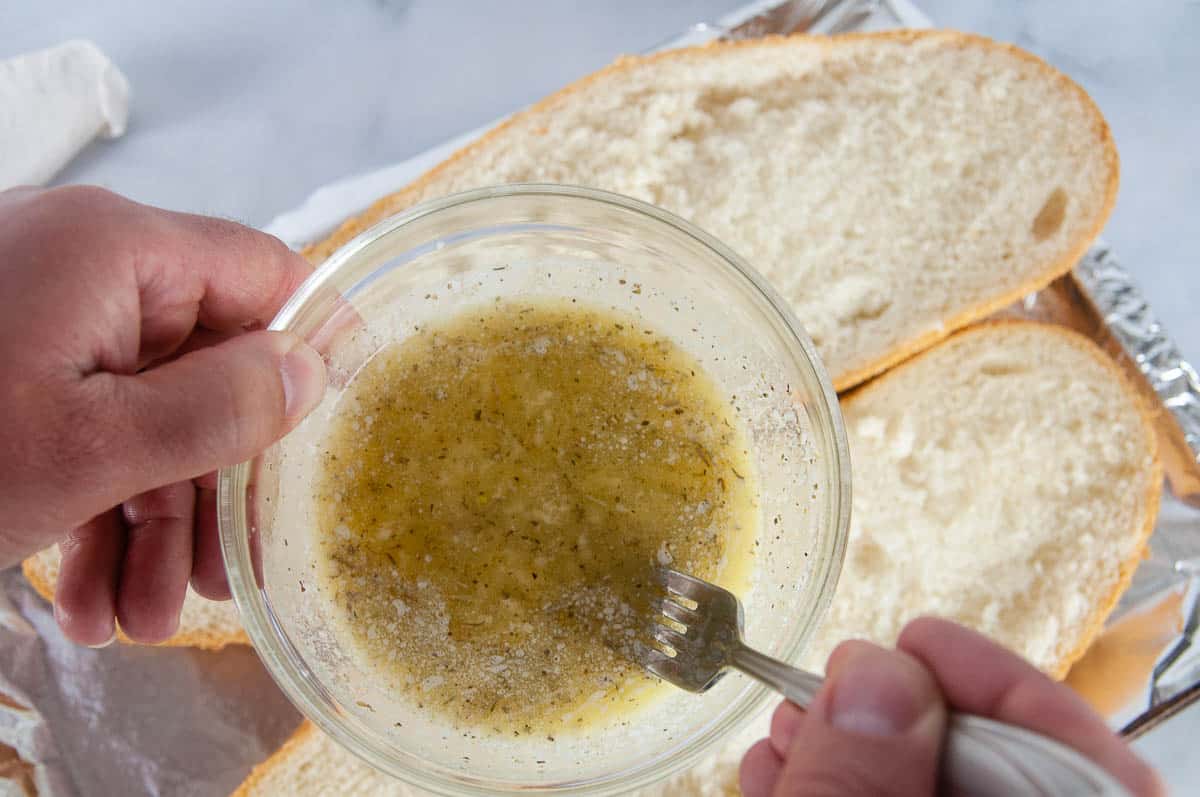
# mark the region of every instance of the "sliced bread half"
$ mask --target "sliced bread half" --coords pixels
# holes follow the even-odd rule
[[[423,200],[486,185],[530,181],[578,184],[612,190],[657,204],[696,223],[736,249],[787,298],[816,343],[838,389],[847,388],[1063,274],[1075,263],[1102,227],[1113,205],[1118,181],[1117,153],[1105,121],[1086,93],[1064,75],[1023,50],[973,35],[942,31],[905,31],[828,37],[770,38],[627,58],[552,95],[467,147],[400,192],[385,197],[305,253],[316,262],[371,224]]]
[[[923,614],[940,614],[985,632],[1059,678],[1095,635],[1136,567],[1155,519],[1162,480],[1154,434],[1139,396],[1110,358],[1086,338],[1060,327],[1013,321],[970,328],[853,393],[844,403],[854,474],[853,519],[845,566],[832,607],[815,640],[808,665],[819,670],[828,652],[840,640],[857,636],[890,645],[906,621]],[[236,797],[264,797],[286,794],[298,797],[397,797],[424,794],[371,769],[306,722],[279,752],[256,768]],[[737,762],[752,738],[765,733],[765,718],[699,767],[646,793],[657,795],[736,795]]]
[[[430,793],[399,781],[374,769],[340,746],[309,721],[305,721],[285,744],[269,759],[256,767],[231,797],[397,797],[433,797]],[[740,735],[738,741],[718,755],[710,756],[699,765],[655,786],[635,792],[631,797],[726,797],[740,794],[737,782],[740,756],[752,742],[766,735],[769,725],[768,713]]]
[[[907,622],[922,614],[938,614],[976,629],[1016,651],[1053,676],[1061,678],[1097,634],[1140,561],[1157,516],[1162,480],[1154,430],[1142,399],[1113,360],[1089,339],[1059,326],[1013,321],[972,327],[854,392],[843,405],[851,451],[853,486],[851,533],[837,594],[813,649],[811,664],[818,665],[838,641],[854,634],[890,645]]]
[[[248,644],[248,640],[240,622],[237,610],[232,601],[211,601],[200,596],[189,587],[182,607],[179,629],[176,634],[161,644],[165,646],[189,646],[217,650],[229,644]],[[52,602],[60,564],[60,555],[57,546],[52,546],[25,560],[22,565],[24,574],[36,591],[45,599]],[[124,642],[130,641],[118,631],[118,638]]]

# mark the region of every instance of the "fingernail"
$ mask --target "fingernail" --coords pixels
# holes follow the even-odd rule
[[[880,651],[861,654],[845,664],[837,673],[833,692],[827,708],[828,721],[835,727],[848,732],[872,736],[891,736],[906,733],[931,706],[933,697],[917,674],[896,658],[897,654]]]
[[[112,645],[117,638],[117,633],[114,627],[113,632],[105,642],[92,645],[85,646],[92,649],[101,649]]]
[[[326,382],[325,366],[321,356],[312,348],[302,341],[297,341],[282,359],[280,369],[285,398],[285,411],[288,418],[297,420],[308,414],[320,401],[324,393]]]

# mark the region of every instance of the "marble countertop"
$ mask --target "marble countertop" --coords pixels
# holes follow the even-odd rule
[[[94,182],[148,203],[235,218],[258,226],[301,203],[312,190],[338,178],[388,165],[514,110],[613,59],[618,53],[643,51],[701,20],[717,18],[741,4],[736,0],[613,0],[597,3],[400,0],[257,0],[216,0],[203,4],[117,0],[74,2],[5,3],[0,10],[0,59],[78,36],[95,40],[127,74],[133,87],[133,113],[125,138],[93,145],[60,176],[60,182]],[[1195,0],[1008,2],[973,0],[916,0],[938,24],[987,34],[1034,51],[1069,74],[1094,96],[1113,128],[1123,164],[1119,203],[1103,235],[1139,281],[1163,322],[1193,361],[1200,361],[1200,49],[1200,3]],[[1137,744],[1181,793],[1200,783],[1200,762],[1187,752],[1200,729],[1200,709],[1192,709]]]

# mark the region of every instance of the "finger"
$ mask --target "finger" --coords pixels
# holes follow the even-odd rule
[[[135,261],[144,319],[153,323],[164,310],[190,301],[195,303],[199,323],[211,329],[240,329],[252,324],[265,326],[311,272],[309,263],[275,237],[231,221],[202,216],[145,208],[166,220],[154,242],[154,246]]]
[[[769,741],[773,750],[782,758],[790,749],[795,736],[804,720],[804,711],[790,701],[784,701],[777,709],[772,718]]]
[[[192,588],[200,595],[211,600],[226,600],[231,597],[224,566],[219,537],[215,491],[201,488],[196,490],[194,546],[191,579]]]
[[[158,643],[166,640],[178,630],[179,618],[192,568],[192,536],[195,489],[190,482],[184,481],[146,492],[124,503],[123,510],[128,532],[116,601],[116,614],[122,630],[135,642]]]
[[[885,650],[865,642],[845,642],[827,664],[827,680],[802,719],[786,757],[774,794],[778,797],[801,795],[910,795],[935,793],[942,739],[946,722],[945,708],[932,676],[913,658],[901,652]]]
[[[12,256],[37,265],[10,287],[27,298],[71,308],[91,303],[85,322],[105,331],[101,337],[82,335],[65,343],[57,353],[85,374],[98,369],[125,372],[135,369],[143,342],[158,357],[188,336],[196,323],[213,329],[234,330],[266,325],[311,271],[311,265],[276,238],[229,221],[163,210],[139,204],[94,186],[68,186],[13,197],[14,211],[0,218],[12,220],[5,232],[12,244]],[[62,269],[60,263],[88,263],[87,269]],[[17,314],[16,321],[29,324],[27,314]]]
[[[0,208],[11,204],[20,199],[44,190],[41,186],[27,185],[18,185],[0,191]]]
[[[75,643],[96,647],[103,646],[115,639],[116,596],[125,541],[125,529],[117,511],[110,509],[77,529],[60,543],[61,562],[55,589],[55,617],[64,634]]]
[[[983,636],[951,622],[933,618],[923,618],[909,624],[902,633],[897,646],[924,663],[936,679],[949,704],[959,711],[981,715],[1022,726],[1062,741],[1098,763],[1114,775],[1136,794],[1161,794],[1162,787],[1157,775],[1134,754],[1129,747],[1111,732],[1104,723],[1081,698],[1064,685],[1054,682],[1027,662]]]
[[[77,463],[95,500],[115,504],[128,497],[162,485],[197,477],[213,469],[233,465],[255,456],[297,424],[320,400],[325,388],[324,363],[314,351],[289,333],[256,331],[192,353],[157,368],[129,376],[98,373],[85,379],[83,402],[87,404],[102,441]]]
[[[139,356],[138,369],[157,366],[197,350],[217,345],[247,330],[211,330],[200,327],[188,327],[182,330],[182,334],[156,340],[151,338],[144,332]],[[191,320],[194,325],[196,313],[194,307],[191,314]]]
[[[193,483],[197,488],[215,492],[217,488],[219,471],[213,470],[194,478]]]
[[[141,320],[136,369],[141,369],[162,360],[169,359],[189,338],[197,320],[198,306],[194,303],[186,303],[169,307],[147,308]]]
[[[768,740],[761,740],[750,748],[743,758],[739,770],[739,782],[744,797],[770,797],[779,779],[783,766],[783,759],[777,754]]]

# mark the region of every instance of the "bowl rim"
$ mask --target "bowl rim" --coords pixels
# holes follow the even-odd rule
[[[635,770],[566,783],[496,785],[467,775],[444,776],[441,772],[415,768],[384,754],[370,739],[325,706],[338,702],[310,672],[264,600],[254,574],[244,500],[252,460],[219,471],[217,490],[218,524],[221,550],[231,593],[249,640],[276,684],[303,715],[342,746],[376,768],[419,787],[441,794],[494,794],[500,791],[566,794],[621,794],[664,780],[686,768],[760,712],[772,693],[755,682],[742,691],[751,693],[744,710],[719,725],[711,725],[693,737],[691,746],[664,762],[649,763]],[[824,448],[834,459],[828,497],[833,533],[825,568],[813,574],[818,580],[815,602],[801,641],[811,637],[817,621],[825,616],[840,577],[849,530],[851,502],[850,454],[844,422],[828,372],[788,302],[738,254],[710,234],[670,212],[631,197],[588,187],[545,183],[516,183],[470,190],[427,201],[377,222],[337,249],[317,267],[285,303],[267,328],[286,331],[312,298],[322,293],[339,270],[372,243],[422,218],[468,204],[519,196],[536,196],[597,202],[640,214],[689,237],[714,253],[754,288],[777,315],[817,378],[812,400],[820,405],[830,424],[813,424],[812,434],[826,436]]]

